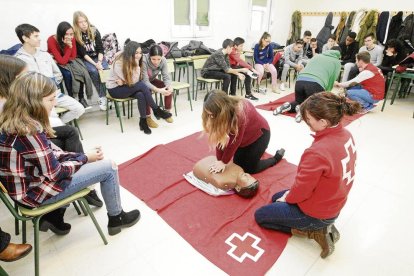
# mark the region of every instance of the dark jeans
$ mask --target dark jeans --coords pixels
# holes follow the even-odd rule
[[[67,69],[60,66],[58,66],[62,74],[64,80],[65,86],[69,96],[73,97],[72,81],[72,75],[70,71],[70,70]],[[84,88],[83,83],[80,83],[80,88],[78,92],[79,93],[78,95],[79,99],[85,98],[84,97]]]
[[[291,204],[284,202],[275,202],[279,198],[288,190],[284,190],[273,195],[271,204],[259,208],[255,213],[255,220],[261,227],[281,231],[287,233],[291,233],[291,228],[302,230],[317,230],[325,227],[335,222],[336,217],[331,219],[319,219],[308,216],[301,211],[297,204]]]
[[[65,126],[54,127],[56,138],[49,139],[56,145],[62,149],[62,150],[70,152],[82,153],[84,152],[82,144],[79,138],[79,134],[76,128],[72,126],[68,125],[63,125]]]
[[[164,108],[171,111],[172,105],[173,94],[172,94],[168,96],[164,96]],[[155,79],[150,82],[150,83],[154,85],[155,87],[160,88],[164,88],[165,86],[164,82],[158,79]],[[151,114],[150,109],[151,105],[147,105],[146,111],[146,115],[148,116]]]
[[[153,109],[158,108],[153,98],[150,89],[142,82],[140,81],[131,86],[124,85],[109,89],[107,90],[112,97],[122,99],[130,97],[136,98],[138,101],[138,110],[141,118],[146,118],[146,109],[148,105]]]
[[[321,92],[325,90],[322,86],[315,82],[306,81],[302,81],[300,80],[296,82],[295,87],[295,101],[290,103],[292,108],[288,111],[291,112],[295,112],[295,110],[296,106],[302,104],[307,98],[316,93]]]
[[[268,146],[270,139],[270,130],[262,129],[263,134],[253,143],[247,146],[242,148],[238,148],[234,155],[233,162],[243,168],[244,171],[251,174],[258,173],[276,164],[276,160],[272,157],[267,159],[262,160],[260,159]]]
[[[93,83],[98,93],[99,98],[100,97],[105,97],[106,95],[106,89],[105,84],[101,82],[98,69],[92,64],[85,60],[83,60],[84,63],[89,73]],[[108,64],[105,59],[103,59],[102,64],[103,70],[108,69]],[[91,58],[96,62],[98,61],[98,57]]]
[[[206,71],[202,76],[203,78],[218,79],[222,80],[223,82],[222,90],[227,93],[228,93],[229,86],[231,82],[231,78],[233,74],[229,74],[222,71],[208,70],[210,71]]]
[[[230,95],[236,95],[237,83],[238,78],[237,75],[233,74],[231,74]],[[244,82],[246,91],[246,95],[252,94],[251,93],[251,85],[252,81],[250,76],[244,73],[241,73],[245,75],[245,78]],[[241,68],[243,67],[239,67],[237,68]]]
[[[5,249],[6,249],[10,242],[11,237],[10,234],[2,231],[0,227],[0,253]]]

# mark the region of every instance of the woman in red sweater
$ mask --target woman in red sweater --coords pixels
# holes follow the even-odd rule
[[[257,210],[255,214],[256,222],[263,227],[314,239],[322,248],[321,257],[325,258],[334,252],[334,244],[339,238],[339,233],[333,224],[345,204],[354,179],[356,155],[356,150],[354,140],[350,132],[341,126],[340,121],[345,114],[350,115],[356,114],[362,108],[358,102],[348,102],[345,97],[326,92],[321,92],[311,96],[301,105],[300,110],[302,117],[314,133],[314,141],[310,147],[304,151],[297,169],[297,174],[293,185],[290,190],[286,190],[276,193],[272,198],[272,203]]]
[[[244,171],[251,174],[260,172],[279,162],[283,157],[284,153],[284,149],[278,150],[274,156],[268,159],[260,160],[269,143],[270,137],[270,129],[266,120],[258,113],[256,109],[248,100],[230,96],[228,96],[224,91],[214,90],[205,95],[202,117],[203,130],[208,134],[209,142],[216,147],[216,153],[217,161],[212,164],[210,168],[210,172],[215,173],[219,173],[225,170],[226,164],[233,160],[233,162],[243,168]]]
[[[76,42],[73,29],[69,23],[64,21],[58,25],[56,34],[49,37],[47,41],[48,51],[52,56],[56,62],[64,78],[66,89],[70,97],[74,97],[74,94],[78,94],[80,103],[86,108],[90,107],[84,97],[83,85],[85,82],[87,93],[88,95],[92,96],[92,81],[87,70],[82,61],[76,62],[77,53]]]

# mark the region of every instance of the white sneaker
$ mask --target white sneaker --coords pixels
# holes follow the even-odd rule
[[[298,113],[297,113],[295,117],[295,121],[296,123],[300,123],[302,121],[302,117],[300,112]]]
[[[280,87],[279,87],[281,91],[285,91],[286,90],[285,85],[283,82],[281,85],[280,83]]]
[[[265,88],[260,87],[258,92],[264,94],[266,94],[267,93],[267,89]]]
[[[258,75],[257,77],[257,74],[249,70],[247,73],[247,75],[248,75],[253,79],[257,79]]]
[[[275,116],[285,112],[291,109],[291,104],[289,102],[285,102],[285,103],[278,107],[273,111],[273,115]]]
[[[106,111],[107,107],[106,106],[107,101],[106,97],[100,97],[98,100],[98,102],[100,110],[105,111]]]

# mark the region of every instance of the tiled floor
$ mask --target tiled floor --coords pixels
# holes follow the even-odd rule
[[[311,241],[294,237],[290,239],[286,248],[276,264],[269,270],[268,275],[414,275],[413,253],[414,241],[410,233],[414,227],[413,205],[414,183],[413,177],[414,135],[414,97],[397,100],[392,107],[388,102],[384,112],[380,111],[381,104],[371,112],[348,126],[355,138],[358,148],[357,176],[347,203],[336,223],[341,235],[334,254],[325,260],[319,258],[320,250],[317,244]],[[123,206],[127,210],[138,207],[142,213],[142,219],[136,226],[123,230],[121,234],[108,238],[109,244],[104,246],[89,218],[78,216],[73,207],[67,210],[66,221],[72,224],[72,232],[63,238],[50,233],[41,233],[41,275],[221,275],[225,274],[196,251],[153,211],[126,190],[122,189]],[[160,120],[160,126],[149,136],[138,130],[137,111],[133,119],[124,120],[124,131],[122,135],[115,114],[111,115],[109,127],[105,125],[105,113],[98,111],[84,115],[80,121],[86,149],[101,144],[107,157],[120,163],[136,156],[161,143],[166,143],[201,130],[201,120],[202,96],[194,105],[194,112],[190,111],[184,93],[178,99],[178,116],[172,125]],[[274,117],[270,112],[260,111],[271,124],[272,136],[268,151],[273,152],[280,147],[286,148],[286,157],[289,162],[297,164],[303,151],[312,141],[308,127],[303,123],[297,125],[292,117],[280,116]],[[0,264],[12,275],[32,275],[34,267],[32,254],[17,262]],[[0,210],[0,224],[3,229],[13,234],[13,220],[2,204]],[[95,209],[95,215],[106,233],[107,218],[105,208]],[[256,95],[260,98],[259,105],[291,93],[287,91],[279,94]],[[33,243],[32,232],[29,228],[29,242]],[[19,242],[21,238],[12,236],[12,242]]]

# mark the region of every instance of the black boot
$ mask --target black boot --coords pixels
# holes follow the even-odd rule
[[[157,107],[157,108],[153,110],[154,114],[154,115],[157,119],[161,118],[163,119],[167,119],[173,116],[172,115],[172,114],[164,110],[159,107]]]
[[[140,214],[139,210],[136,209],[126,213],[126,212],[122,211],[119,215],[113,216],[108,216],[109,221],[108,222],[108,232],[110,236],[115,235],[121,232],[121,228],[124,227],[128,227],[132,226],[138,222],[140,218]]]
[[[273,158],[275,159],[275,164],[273,165],[275,165],[281,161],[282,160],[285,153],[285,149],[282,148],[278,150],[277,151]]]
[[[85,196],[85,198],[90,206],[91,205],[98,207],[102,207],[103,206],[103,202],[101,200],[98,196],[95,190],[91,190],[89,194]]]
[[[145,118],[140,118],[139,124],[140,130],[144,131],[145,134],[151,134],[151,130],[148,125],[147,123],[147,119]]]
[[[49,229],[54,233],[58,235],[65,235],[69,233],[71,228],[70,224],[64,222],[64,214],[66,210],[66,208],[60,208],[47,214],[42,217],[39,224],[39,230],[45,232],[47,232]]]

